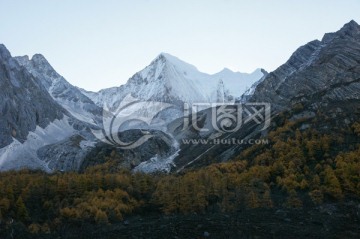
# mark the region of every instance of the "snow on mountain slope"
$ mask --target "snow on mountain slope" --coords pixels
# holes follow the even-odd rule
[[[88,148],[92,146],[95,139],[89,128],[98,128],[87,123],[96,111],[91,111],[98,108],[98,115],[101,116],[101,109],[85,96],[76,88],[72,86],[56,73],[42,55],[35,55],[30,61],[28,57],[13,57],[4,45],[0,44],[0,110],[1,114],[0,123],[0,171],[13,169],[28,168],[38,168],[48,171],[60,169],[71,170],[76,170],[79,164],[84,158]],[[75,143],[79,142],[80,146]]]
[[[0,44],[0,110],[1,114],[0,121],[0,148],[4,147],[12,143],[14,138],[21,143],[25,141],[30,131],[34,131],[37,126],[44,128],[57,119],[61,119],[66,112],[60,105],[55,102],[43,86],[22,66],[14,59],[4,45]]]
[[[236,97],[240,97],[242,93],[263,76],[263,72],[259,68],[250,74],[234,72],[226,68],[220,72],[212,75],[201,72],[194,66],[187,63],[167,53],[161,53],[158,57],[153,60],[150,65],[130,78],[126,84],[121,86],[102,90],[98,92],[89,92],[82,90],[83,93],[94,101],[99,106],[103,106],[104,103],[111,107],[116,106],[126,95],[130,94],[134,97],[144,100],[149,100],[165,102],[179,105],[185,102],[190,103],[207,103],[226,102],[233,101]]]
[[[12,143],[5,147],[0,149],[0,171],[4,171],[13,169],[28,168],[39,168],[46,171],[50,171],[45,162],[40,159],[37,154],[37,150],[44,146],[58,142],[65,139],[75,133],[74,128],[68,123],[69,119],[66,115],[62,120],[56,120],[50,124],[44,129],[38,126],[34,132],[30,132],[27,138],[24,143],[20,143],[18,140],[14,139]]]
[[[76,87],[67,82],[62,76],[57,73],[45,58],[45,57],[40,54],[35,54],[30,61],[29,56],[15,57],[14,58],[18,63],[26,68],[34,77],[37,81],[41,83],[57,103],[58,103],[77,119],[81,121],[95,125],[100,121],[101,112],[101,108],[97,106],[86,96]]]
[[[88,92],[73,86],[57,73],[42,55],[36,54],[30,60],[28,56],[20,57],[12,57],[5,47],[0,45],[0,107],[0,111],[3,115],[0,124],[0,171],[24,168],[39,168],[48,172],[59,170],[77,170],[90,150],[95,146],[96,140],[89,130],[103,126],[103,114],[112,117],[112,112],[102,110],[105,102],[112,109],[116,109],[125,98],[130,95],[144,101],[169,103],[167,108],[156,115],[156,120],[151,121],[151,129],[167,131],[165,126],[171,121],[184,115],[182,108],[184,102],[193,103],[231,102],[256,80],[262,76],[256,71],[251,74],[236,73],[226,69],[216,74],[212,75],[200,72],[193,66],[165,53],[160,54],[149,66],[137,73],[123,86],[102,90],[96,93]],[[163,158],[154,154],[137,169],[141,171],[169,170],[178,152],[174,151],[169,157]],[[147,106],[139,107],[140,103],[125,110],[138,113],[137,120],[148,117],[156,111]],[[123,126],[126,130],[134,128],[133,124]],[[136,129],[143,126],[142,122],[134,125]],[[157,150],[153,146],[150,150]]]
[[[253,72],[252,73],[248,73],[234,72],[226,68],[225,68],[221,71],[213,75],[212,76],[213,79],[222,79],[224,83],[225,88],[228,90],[230,94],[236,97],[240,96],[241,95],[254,84],[260,80],[264,75],[264,70],[262,69],[257,69]]]
[[[249,88],[242,94],[238,101],[242,103],[243,103],[247,102],[249,98],[253,95],[255,91],[257,86],[264,80],[269,73],[266,71],[262,69],[261,70],[263,74],[264,75]]]

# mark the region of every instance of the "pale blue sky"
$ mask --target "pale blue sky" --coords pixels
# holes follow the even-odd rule
[[[288,59],[292,52],[302,45],[312,40],[321,38],[324,33],[338,30],[344,24],[352,19],[360,23],[360,0],[354,0],[275,0],[271,1],[263,0],[176,0],[130,0],[126,1],[116,0],[0,0],[0,42],[6,45],[13,55],[32,55],[36,53],[42,53],[58,72],[73,84],[89,90],[94,90],[123,84],[136,72],[148,65],[160,52],[167,52],[196,66],[203,72],[214,73],[225,67],[235,71],[250,72],[257,68],[262,67],[269,71],[273,70]]]

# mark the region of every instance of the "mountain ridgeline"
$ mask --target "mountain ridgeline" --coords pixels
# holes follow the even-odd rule
[[[358,103],[360,98],[360,26],[352,20],[337,32],[325,34],[321,41],[316,40],[306,44],[295,51],[287,62],[255,83],[253,88],[249,89],[242,98],[244,103],[271,103],[271,126],[262,132],[262,125],[257,125],[252,121],[245,124],[237,132],[225,133],[218,140],[231,138],[249,140],[247,139],[267,138],[270,131],[275,130],[286,121],[294,122],[304,121],[298,125],[299,129],[316,129],[323,133],[340,132],[346,129],[359,120],[360,107]],[[239,145],[225,144],[218,144],[212,145],[198,143],[194,144],[184,144],[178,156],[174,161],[178,168],[195,168],[206,165],[212,162],[223,162],[231,160],[249,146],[245,144]],[[169,126],[176,138],[181,139],[185,138],[208,139],[211,135],[212,131],[205,133],[197,130],[191,125],[184,131],[183,120],[175,120]],[[212,113],[210,109],[199,114],[197,124],[208,126],[212,119]],[[323,116],[327,116],[321,124],[312,122],[323,118]]]
[[[269,73],[260,68],[249,74],[233,72],[226,68],[220,72],[212,75],[200,72],[193,66],[167,53],[162,53],[152,61],[150,65],[133,75],[125,85],[102,90],[98,92],[89,92],[72,85],[56,72],[42,55],[36,54],[30,59],[26,56],[13,58],[5,47],[1,45],[1,88],[0,93],[3,99],[1,107],[3,118],[0,123],[0,170],[27,168],[39,168],[46,171],[73,170],[77,171],[98,162],[93,158],[102,157],[104,148],[112,149],[112,145],[105,145],[92,135],[93,130],[107,130],[103,121],[106,117],[105,109],[116,111],[129,96],[136,100],[167,103],[172,106],[158,115],[164,123],[161,128],[154,128],[156,137],[140,148],[128,150],[116,149],[119,154],[125,157],[125,161],[120,165],[127,165],[128,169],[137,169],[138,164],[148,165],[148,169],[141,167],[146,171],[155,171],[159,170],[176,171],[208,164],[208,157],[214,157],[213,162],[222,162],[230,160],[248,145],[230,145],[184,144],[183,139],[207,139],[217,134],[212,124],[212,110],[208,109],[198,112],[196,121],[184,126],[184,104],[203,103],[263,102],[271,104],[272,116],[275,120],[281,112],[288,111],[301,105],[302,109],[289,120],[304,118],[315,118],[318,112],[324,109],[344,117],[336,117],[337,125],[349,125],[357,120],[357,111],[356,104],[360,96],[360,34],[359,25],[352,20],[337,32],[325,34],[321,41],[317,40],[308,43],[296,50],[287,62],[274,71]],[[261,126],[257,126],[252,122],[248,122],[236,132],[222,134],[218,136],[219,140],[230,137],[240,139],[266,137],[268,131],[277,127],[276,121],[272,120],[271,128],[261,132]],[[124,128],[123,137],[127,140],[142,136],[133,128]],[[149,114],[149,108],[135,108],[138,118]],[[199,130],[198,125],[211,129],[207,131]],[[165,142],[167,137],[171,137],[170,144]],[[349,105],[356,108],[346,110]],[[312,125],[305,124],[305,128]]]
[[[165,53],[161,54],[152,61],[150,65],[130,78],[125,85],[95,92],[89,92],[72,85],[53,69],[43,55],[36,54],[30,60],[28,56],[12,57],[4,45],[0,45],[1,56],[1,86],[0,93],[3,100],[1,105],[2,119],[0,123],[0,171],[25,168],[39,169],[49,172],[60,170],[65,171],[78,171],[86,165],[92,165],[86,159],[104,146],[91,132],[95,130],[100,130],[104,128],[103,120],[109,112],[103,109],[109,108],[109,111],[115,111],[128,95],[137,100],[167,103],[172,106],[169,110],[162,112],[161,119],[168,123],[183,116],[183,103],[190,103],[234,102],[242,93],[263,76],[263,71],[259,69],[250,74],[235,72],[225,69],[217,74],[211,75],[200,72],[193,66]],[[173,155],[173,147],[163,142],[162,132],[154,133],[154,138],[141,147],[135,150],[119,150],[127,159],[124,164],[132,168],[158,155],[162,161]],[[134,132],[122,134],[129,140],[133,139],[138,134],[134,128],[124,128]],[[149,109],[138,109],[138,118],[149,114]]]
[[[307,102],[322,103],[329,102],[358,100],[360,97],[360,67],[359,63],[360,55],[360,27],[355,21],[351,21],[336,33],[326,33],[321,41],[317,40],[311,42],[301,47],[292,55],[288,61],[266,77],[256,88],[253,95],[250,100],[256,102],[270,102],[278,112],[299,102]]]
[[[232,72],[227,69],[213,75],[201,73],[193,66],[163,52],[147,67],[130,78],[125,85],[95,92],[89,92],[71,85],[53,69],[43,56],[35,55],[31,60],[27,57],[12,57],[4,46],[0,44],[0,111],[2,115],[0,123],[0,171],[0,201],[0,238],[115,238],[321,238],[360,238],[360,26],[352,20],[337,32],[325,34],[321,41],[315,40],[300,47],[292,54],[288,61],[271,73],[259,69],[250,74]],[[106,140],[96,138],[92,132],[106,132],[109,111],[121,108],[129,95],[135,100],[168,103],[172,108],[160,114],[166,124],[156,128],[127,128],[116,136],[130,142],[147,134],[153,137],[137,148],[126,149],[105,143],[114,141],[114,135],[107,135]],[[221,130],[214,122],[214,113],[220,106],[182,114],[184,103],[211,103],[231,104],[228,112],[235,113],[238,101],[255,107],[243,109],[254,110],[257,103],[272,105],[267,127],[254,120],[246,120],[237,131]],[[143,107],[134,108],[144,117],[149,112]],[[233,139],[249,143],[231,143]]]

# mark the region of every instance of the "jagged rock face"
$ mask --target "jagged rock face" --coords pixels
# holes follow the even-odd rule
[[[236,86],[228,87],[233,73],[226,70],[214,75],[208,75],[200,72],[194,67],[166,54],[161,54],[147,68],[137,73],[123,86],[109,89],[96,93],[83,91],[72,86],[56,73],[41,55],[36,55],[30,60],[25,57],[13,59],[5,48],[0,46],[0,108],[3,118],[0,122],[0,153],[3,147],[10,144],[14,138],[23,143],[30,132],[37,130],[33,141],[37,148],[30,148],[34,160],[40,160],[50,170],[78,170],[94,163],[84,160],[89,152],[98,152],[102,147],[92,147],[93,139],[89,136],[84,122],[97,124],[96,118],[104,102],[115,108],[128,93],[142,100],[158,101],[170,103],[179,106],[186,102],[190,103],[205,102],[221,102],[232,101],[236,95],[231,90]],[[249,90],[250,102],[270,102],[275,113],[290,108],[296,102],[304,102],[307,109],[294,116],[293,120],[306,117],[310,118],[314,116],[317,108],[324,107],[330,112],[333,105],[339,107],[347,102],[354,102],[356,108],[360,100],[360,26],[352,21],[335,33],[326,34],[321,41],[313,41],[299,48],[286,63],[270,74],[263,71],[261,75],[266,75]],[[217,162],[231,159],[231,157],[242,148],[232,145],[185,145],[167,144],[160,132],[159,137],[133,150],[119,152],[123,157],[122,166],[130,168],[142,168],[148,170],[161,169],[164,164],[170,166],[165,169],[178,171],[193,165],[207,165],[209,156],[216,155]],[[172,133],[174,138],[170,137],[172,143],[175,138],[179,141],[185,138],[207,139],[213,137],[226,138],[230,134],[218,135],[212,127],[210,109],[206,109],[198,118],[199,124],[211,129],[208,133],[197,132],[191,124],[183,131],[183,119],[178,119],[168,125],[168,132]],[[230,136],[242,139],[260,137],[262,128],[251,122]],[[55,138],[44,146],[45,139],[41,138],[43,131],[35,126],[44,127],[51,126],[46,132],[56,132],[61,126],[66,132],[62,138]],[[356,119],[348,108],[340,122]],[[138,136],[134,131],[130,130],[128,135],[124,135],[128,140]],[[200,82],[205,79],[209,85],[208,89]],[[174,114],[167,114],[163,117],[177,118]],[[52,123],[65,116],[70,119]],[[84,111],[78,111],[75,106],[79,106]],[[150,157],[155,163],[149,162]]]
[[[95,126],[100,122],[101,110],[104,102],[115,109],[128,93],[144,101],[160,101],[180,106],[184,103],[213,102],[223,102],[232,101],[246,90],[240,87],[237,80],[247,79],[248,75],[243,75],[225,69],[217,74],[211,75],[199,72],[196,68],[169,55],[162,54],[143,70],[135,74],[124,86],[103,90],[97,93],[84,91],[71,85],[53,69],[43,56],[37,54],[30,60],[26,57],[13,58],[3,45],[0,45],[0,111],[2,117],[0,121],[0,171],[22,167],[41,168],[48,171],[59,170],[78,170],[97,163],[83,159],[89,159],[88,153],[94,153],[101,156],[103,145],[94,148],[95,140],[89,132],[89,125]],[[261,74],[255,72],[248,84],[253,86],[247,92],[251,96],[249,100],[255,102],[270,102],[275,112],[290,108],[295,102],[306,102],[306,110],[294,116],[293,119],[315,116],[316,108],[326,105],[325,109],[330,112],[332,108],[346,104],[347,109],[339,123],[356,119],[351,113],[351,109],[358,107],[360,100],[360,26],[352,21],[335,33],[326,34],[321,41],[313,41],[299,48],[286,63],[270,74],[260,70]],[[207,133],[197,132],[193,124],[183,128],[183,119],[176,120],[168,125],[168,131],[174,135],[168,139],[171,144],[165,141],[169,135],[159,132],[158,137],[148,141],[140,147],[132,150],[121,150],[122,160],[121,165],[130,168],[141,169],[146,171],[169,170],[180,171],[187,167],[208,165],[210,156],[216,155],[216,162],[228,160],[243,148],[232,145],[175,145],[174,139],[180,141],[185,138],[206,139],[213,137],[226,138],[229,134],[217,135],[212,126],[212,112],[208,109],[199,114],[198,123],[211,130]],[[261,129],[255,124],[250,122],[231,136],[241,139],[260,137]],[[123,136],[129,140],[140,136],[133,129]],[[167,112],[163,117],[173,121],[178,115]],[[114,148],[108,145],[110,152]],[[354,105],[347,104],[350,100]],[[178,113],[183,113],[177,107]],[[261,78],[259,82],[253,83]]]
[[[270,74],[259,84],[250,100],[260,102],[270,102],[275,110],[280,110],[288,107],[292,104],[301,101],[309,101],[312,99],[317,102],[340,101],[354,99],[360,99],[360,26],[352,20],[336,33],[326,34],[321,41],[313,41],[299,48],[290,58],[286,63]]]
[[[253,86],[255,87],[244,94],[250,94],[249,100],[244,95],[240,102],[264,102],[271,103],[273,118],[270,129],[276,128],[276,122],[277,112],[294,108],[294,104],[302,101],[304,108],[287,120],[295,121],[299,119],[309,119],[308,123],[303,125],[300,130],[312,127],[320,131],[326,129],[330,131],[332,127],[339,129],[358,120],[360,106],[360,27],[353,21],[344,26],[340,31],[325,35],[322,41],[313,41],[299,48],[286,63],[273,72],[270,73]],[[232,158],[244,149],[243,145],[230,145],[184,144],[180,146],[181,150],[173,162],[177,165],[175,170],[180,171],[186,168],[207,166],[210,162],[222,162]],[[177,139],[211,139],[213,129],[206,134],[196,130],[191,126],[183,129],[184,120],[178,119],[169,124],[170,130]],[[231,137],[238,139],[256,139],[268,133],[257,126],[253,122],[249,122],[232,134],[226,134],[218,136],[219,140]],[[204,125],[208,129],[212,119],[208,109],[198,114],[197,125]],[[311,119],[317,116],[317,110],[325,112],[328,122],[317,125],[311,124]]]
[[[264,81],[268,75],[269,73],[263,69],[261,69],[261,71],[263,74],[263,76],[257,81],[248,89],[240,96],[242,97],[236,98],[236,103],[245,103],[249,101],[249,100],[253,95],[258,85]]]
[[[38,157],[42,160],[47,164],[47,168],[51,171],[78,171],[83,160],[91,149],[90,147],[86,147],[86,139],[79,135],[74,135],[62,141],[49,145],[40,148],[37,152]]]
[[[55,102],[42,85],[38,83],[30,73],[15,60],[11,56],[8,50],[2,45],[0,45],[0,110],[1,114],[0,127],[0,148],[8,145],[13,141],[12,138],[14,138],[21,142],[25,141],[30,131],[34,131],[36,126],[45,127],[56,119],[61,119],[63,116],[65,111]]]
[[[62,76],[57,73],[45,58],[45,57],[40,54],[35,54],[30,61],[28,56],[18,57],[13,58],[21,65],[25,67],[28,71],[35,79],[38,83],[43,85],[56,102],[57,102],[71,114],[71,115],[79,120],[92,124],[96,125],[101,122],[102,109],[94,103],[91,99],[86,96],[77,88],[66,81]]]
[[[182,106],[184,102],[208,102],[212,99],[223,102],[232,98],[224,83],[238,79],[244,80],[248,75],[225,70],[211,77],[204,73],[199,72],[196,68],[169,55],[162,54],[153,61],[151,65],[133,76],[126,85],[102,91],[98,93],[85,92],[73,86],[54,70],[47,60],[41,54],[36,54],[30,60],[27,56],[21,57],[12,57],[5,47],[1,45],[0,72],[0,95],[2,100],[0,107],[3,117],[0,123],[0,170],[27,168],[39,168],[49,172],[57,170],[78,170],[89,152],[96,147],[96,141],[89,129],[101,126],[102,117],[102,103],[110,102],[111,107],[122,101],[125,96],[129,94],[144,100],[168,102],[177,106]],[[150,140],[136,150],[128,150],[121,153],[124,157],[123,166],[130,168],[138,166],[143,170],[151,171],[156,170],[170,170],[172,161],[171,157],[176,154],[177,147],[170,137],[171,145],[164,143],[165,134],[157,140]],[[160,113],[158,117],[166,119],[170,121],[183,115],[181,107],[176,107]],[[210,79],[214,87],[205,91],[199,85],[199,80]],[[135,134],[131,133],[124,136],[129,140],[133,138]],[[257,73],[253,73],[252,80],[248,84],[257,79]],[[96,105],[90,98],[98,100]],[[149,159],[155,163],[148,164]],[[226,76],[223,82],[222,76]]]
[[[169,172],[174,165],[171,157],[176,154],[178,149],[176,141],[169,135],[161,131],[151,130],[152,137],[143,144],[136,148],[132,149],[125,149],[119,148],[106,144],[100,144],[91,150],[91,151],[82,163],[80,169],[81,171],[87,168],[87,167],[99,164],[103,161],[104,157],[109,157],[117,161],[119,167],[125,168],[130,170],[146,172],[155,172],[160,171],[165,172]],[[135,141],[144,134],[139,130],[129,130],[127,131],[121,132],[120,138],[125,141]],[[116,153],[116,156],[113,154]]]
[[[0,127],[0,170],[6,170],[24,168],[39,168],[46,171],[51,171],[60,169],[67,170],[76,170],[90,147],[83,142],[95,139],[88,128],[93,126],[87,120],[87,115],[83,111],[77,110],[81,117],[76,117],[74,108],[68,109],[69,104],[63,104],[70,102],[81,105],[82,109],[89,105],[89,113],[93,109],[100,117],[101,111],[92,101],[58,75],[42,55],[36,55],[30,60],[26,57],[12,57],[4,46],[0,44],[0,110],[1,114]],[[81,143],[84,147],[70,147],[75,136],[83,137]]]

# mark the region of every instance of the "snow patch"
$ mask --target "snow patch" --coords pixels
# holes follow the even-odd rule
[[[76,102],[73,101],[63,100],[59,98],[57,99],[55,98],[60,105],[64,108],[73,116],[77,119],[83,122],[90,123],[88,124],[96,125],[96,123],[93,118],[94,118],[94,115],[85,109],[87,105],[80,101]]]
[[[175,152],[170,156],[166,158],[162,158],[157,155],[144,162],[140,163],[137,167],[135,167],[133,171],[136,172],[150,173],[159,172],[164,172],[168,173],[171,171],[172,167],[175,167],[174,159],[179,155],[180,149],[179,144],[175,139],[172,146],[175,150]]]
[[[96,143],[97,142],[92,141],[88,141],[84,140],[80,142],[80,145],[81,149],[85,150],[86,149],[95,147]]]
[[[34,132],[30,132],[25,142],[21,143],[15,139],[11,144],[1,149],[0,150],[0,171],[12,170],[13,169],[30,168],[35,169],[39,168],[49,172],[50,170],[44,162],[38,158],[37,154],[37,150],[42,147],[51,144],[58,142],[65,139],[72,135],[75,131],[68,121],[68,117],[64,116],[63,119],[54,121],[45,128],[44,129],[38,126],[37,127]]]

